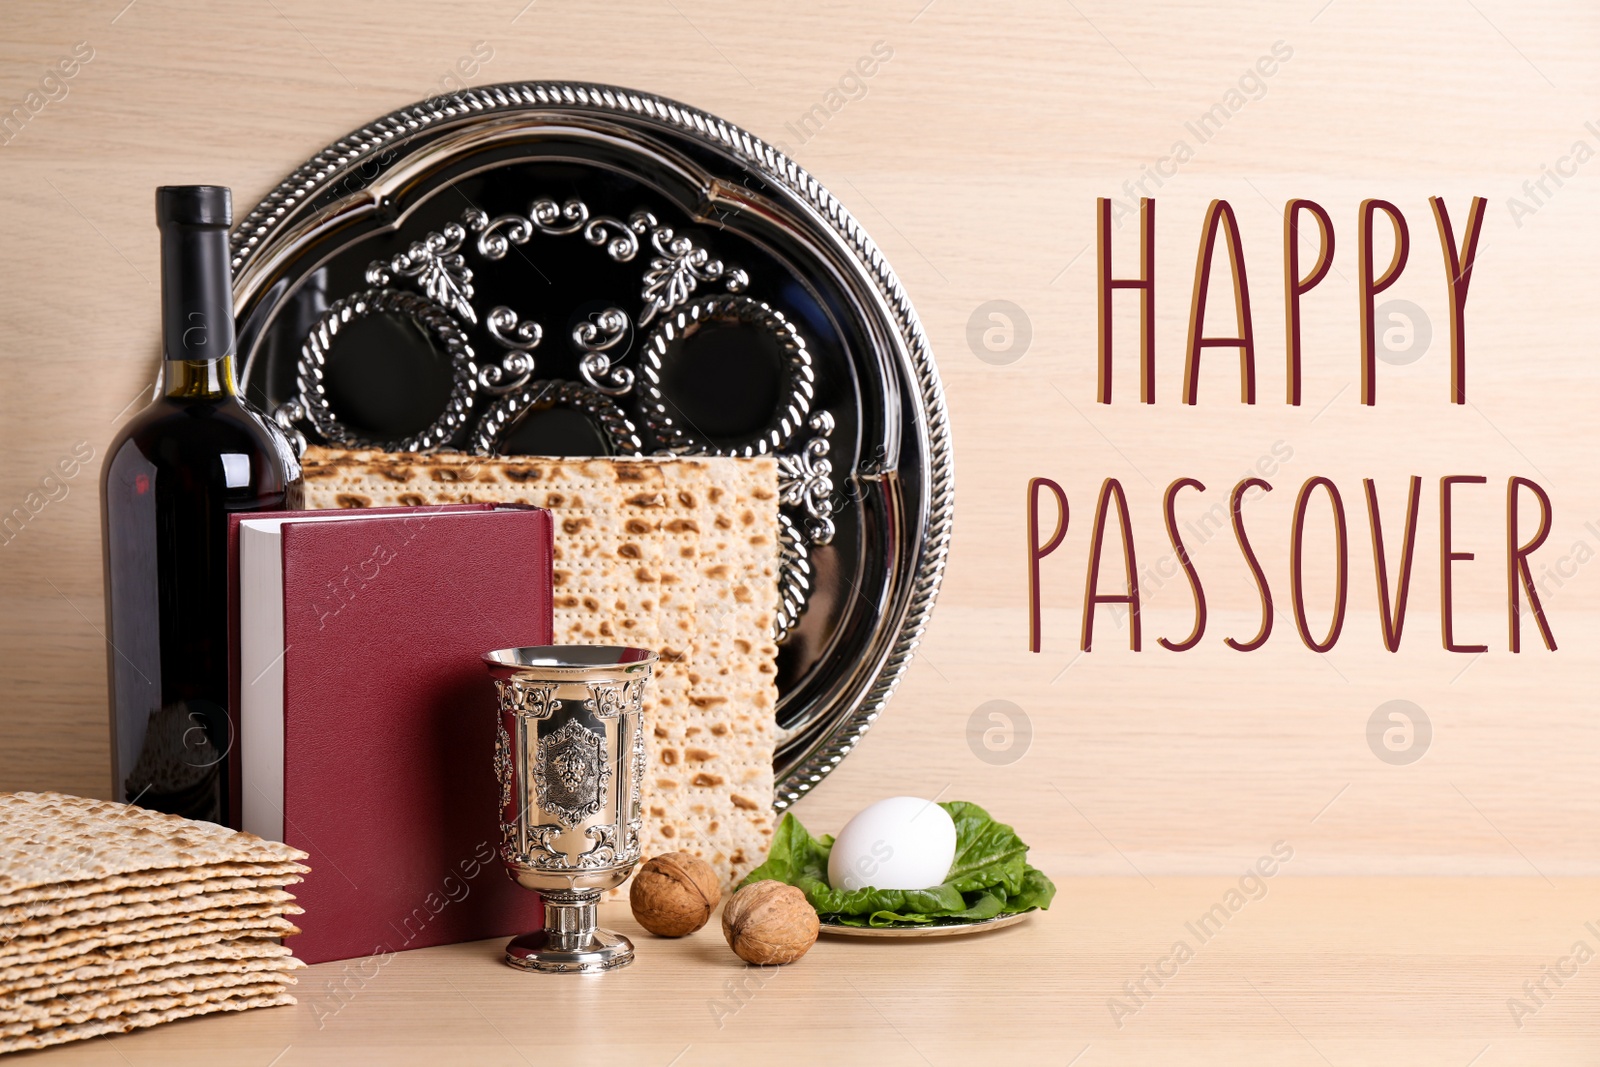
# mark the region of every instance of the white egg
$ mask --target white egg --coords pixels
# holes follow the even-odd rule
[[[956,830],[950,815],[935,802],[902,795],[872,804],[853,817],[837,835],[829,857],[828,880],[835,889],[854,890],[869,886],[881,889],[915,890],[928,888],[944,882],[956,853]]]

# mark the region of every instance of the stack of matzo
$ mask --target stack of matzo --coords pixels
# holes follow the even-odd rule
[[[301,962],[276,940],[298,932],[287,916],[302,913],[285,887],[302,881],[304,852],[218,826],[130,806],[51,793],[0,793],[0,1053],[41,1047],[207,1013],[295,1003],[289,991]]]
[[[771,457],[639,459],[482,458],[458,454],[419,455],[316,448],[304,457],[305,507],[316,509],[481,502],[526,503],[550,509],[554,518],[554,639],[557,643],[628,644],[657,650],[661,659],[644,705],[649,741],[644,789],[644,855],[683,849],[708,860],[730,887],[765,857],[772,833],[773,760],[776,729],[776,648],[772,635],[779,565],[777,468]]]

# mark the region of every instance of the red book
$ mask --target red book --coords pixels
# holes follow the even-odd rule
[[[237,597],[234,670],[238,678],[236,768],[243,828],[307,851],[312,872],[294,892],[306,913],[295,920],[304,932],[289,941],[297,956],[312,963],[527,932],[542,925],[537,897],[512,883],[499,863],[498,788],[492,764],[496,701],[480,655],[490,649],[550,643],[551,635],[551,516],[541,509],[474,504],[470,506],[247,515],[234,520],[231,566]]]

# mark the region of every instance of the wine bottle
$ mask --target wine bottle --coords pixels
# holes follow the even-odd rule
[[[280,430],[238,395],[234,378],[235,341],[229,260],[230,190],[219,186],[158,187],[155,206],[161,238],[163,394],[129,420],[108,448],[101,484],[106,599],[113,794],[119,800],[189,817],[237,825],[227,764],[236,733],[229,713],[229,639],[227,587],[227,518],[230,513],[299,507],[299,464]]]

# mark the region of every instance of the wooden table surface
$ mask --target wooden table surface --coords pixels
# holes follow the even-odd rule
[[[546,976],[515,972],[500,964],[500,942],[482,942],[316,966],[302,973],[298,1006],[193,1020],[16,1057],[16,1063],[118,1067],[228,1063],[280,1067],[348,1063],[509,1065],[630,1063],[658,1067],[724,1064],[968,1065],[1022,1062],[1093,1067],[1106,1064],[1441,1065],[1483,1067],[1600,1064],[1600,880],[1515,878],[1297,878],[1280,874],[1200,938],[1192,927],[1238,883],[1215,878],[1083,878],[1062,881],[1054,908],[1018,926],[966,939],[887,942],[826,938],[789,968],[747,968],[728,950],[715,923],[689,938],[665,941],[641,932],[622,903],[602,907],[602,923],[633,936],[639,952],[634,966],[605,976]],[[1143,980],[1147,995],[1131,997],[1124,985]],[[1534,1000],[1523,985],[1543,980],[1545,991]]]

